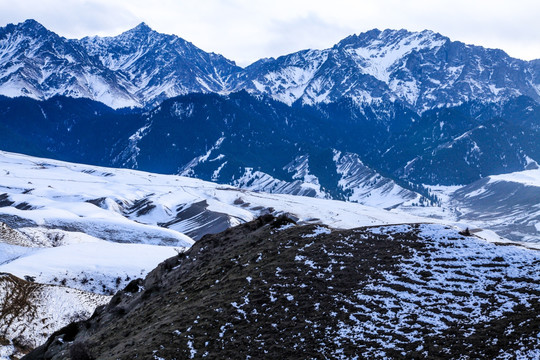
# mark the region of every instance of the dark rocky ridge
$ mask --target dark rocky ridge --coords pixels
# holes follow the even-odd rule
[[[95,358],[99,359],[262,358],[509,358],[517,356],[529,358],[539,355],[540,291],[537,272],[540,256],[537,251],[511,246],[498,245],[459,235],[456,231],[440,225],[418,224],[342,230],[332,230],[318,225],[294,226],[289,219],[266,216],[218,234],[205,236],[188,251],[164,262],[143,280],[136,280],[112,298],[109,305],[99,308],[88,321],[72,324],[56,333],[47,342],[23,359],[42,359]]]

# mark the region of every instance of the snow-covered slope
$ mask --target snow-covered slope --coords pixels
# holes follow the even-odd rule
[[[189,246],[191,241],[183,232],[198,238],[208,232],[213,232],[250,220],[264,212],[290,213],[304,221],[316,218],[327,225],[342,228],[347,228],[365,225],[416,221],[420,219],[352,203],[280,194],[269,194],[254,192],[180,176],[152,174],[133,170],[104,168],[44,159],[0,151],[0,160],[2,175],[0,179],[0,220],[23,233],[39,239],[42,243],[51,238],[45,232],[62,230],[61,238],[71,232],[78,234],[82,232],[105,240],[123,243],[141,243],[176,246]],[[30,229],[41,228],[45,235],[37,236]],[[213,229],[206,227],[210,219],[220,229]],[[131,229],[128,234],[124,233],[125,228]]]
[[[3,340],[0,346],[0,360],[12,359],[9,356],[23,353],[42,343],[50,334],[71,322],[88,318],[97,306],[107,303],[110,299],[110,295],[123,288],[132,280],[143,276],[165,259],[177,254],[186,248],[140,244],[121,244],[98,239],[83,233],[47,228],[36,225],[30,227],[14,229],[0,221],[0,332]],[[25,219],[12,217],[11,221],[16,224],[25,225]],[[47,210],[54,213],[53,207]]]
[[[510,239],[531,242],[540,243],[540,169],[536,169],[513,173],[493,176],[482,179],[471,184],[460,188],[451,194],[450,206],[455,207],[458,212],[458,218],[471,223],[488,226],[502,235]]]
[[[163,260],[177,254],[185,249],[166,246],[156,246],[141,244],[121,244],[89,238],[86,242],[60,245],[53,247],[26,247],[4,244],[0,242],[0,248],[4,253],[0,268],[0,272],[9,273],[25,279],[29,278],[39,283],[60,285],[85,291],[107,295],[111,295],[128,284],[131,280],[142,276],[152,269]]]
[[[82,320],[88,318],[98,305],[104,305],[110,300],[110,296],[99,295],[61,286],[44,285],[26,281],[12,275],[0,272],[0,331],[2,342],[0,346],[0,359],[5,360],[12,359],[11,355],[20,356],[25,352],[43,343],[50,334],[74,321]]]

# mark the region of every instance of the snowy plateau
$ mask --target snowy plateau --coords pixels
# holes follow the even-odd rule
[[[50,334],[74,320],[87,318],[96,306],[106,303],[112,294],[137,278],[143,277],[163,260],[183,252],[205,234],[217,232],[252,220],[263,214],[285,214],[300,224],[314,223],[342,229],[405,223],[432,223],[447,224],[459,230],[474,229],[477,236],[491,242],[510,242],[488,230],[490,224],[497,226],[497,213],[490,219],[462,223],[452,222],[453,213],[443,207],[425,207],[420,214],[406,214],[407,209],[418,212],[419,207],[404,207],[390,211],[354,203],[306,197],[255,192],[179,176],[154,174],[125,169],[104,168],[63,162],[4,152],[0,152],[1,175],[0,186],[0,265],[3,305],[1,330],[9,344],[1,349],[7,354],[16,343],[18,351],[35,347],[44,341]],[[540,169],[491,178],[483,188],[503,182],[540,189]],[[5,304],[22,303],[34,310],[26,312],[23,304],[13,308]],[[468,196],[479,196],[484,192],[474,189]],[[526,247],[535,248],[537,244],[527,243]],[[446,214],[451,218],[435,219]]]

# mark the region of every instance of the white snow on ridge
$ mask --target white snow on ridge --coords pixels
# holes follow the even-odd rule
[[[344,153],[334,150],[334,155],[333,159],[336,164],[337,173],[341,175],[338,185],[345,190],[352,190],[351,194],[348,198],[349,201],[355,202],[370,206],[381,208],[390,208],[398,206],[408,206],[419,202],[421,198],[419,194],[403,188],[390,179],[383,177],[373,170],[363,164],[356,154],[348,153]]]
[[[405,56],[413,51],[421,49],[431,49],[442,46],[447,40],[440,40],[426,39],[425,33],[413,33],[411,36],[402,38],[399,42],[388,44],[381,39],[374,41],[367,47],[349,48],[348,52],[358,64],[363,71],[388,84],[389,83],[393,65]],[[431,37],[433,37],[433,33],[430,33]]]
[[[244,189],[252,191],[279,194],[291,194],[303,196],[307,196],[314,195],[320,198],[325,198],[327,194],[316,192],[320,189],[313,185],[306,183],[300,180],[296,180],[289,182],[277,179],[268,174],[261,171],[255,171],[250,167],[244,169],[244,174],[239,178],[234,181],[234,186]]]
[[[20,257],[0,266],[0,271],[12,274],[23,279],[27,276],[34,278],[37,283],[63,285],[95,293],[112,294],[126,285],[130,280],[143,277],[165,259],[177,255],[178,251],[183,251],[185,248],[164,246],[156,246],[140,244],[119,244],[101,240],[93,242],[68,245],[50,248],[26,248],[32,251],[22,252]]]
[[[512,173],[497,175],[490,176],[489,178],[492,183],[496,182],[503,181],[518,183],[528,186],[540,187],[540,169],[534,169],[532,170],[526,170]]]

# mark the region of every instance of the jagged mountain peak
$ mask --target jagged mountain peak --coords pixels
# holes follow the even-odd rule
[[[95,53],[96,49],[103,48],[114,55],[114,53],[121,51],[130,51],[134,49],[151,47],[162,40],[166,38],[170,40],[180,38],[174,35],[170,35],[162,34],[154,30],[144,22],[142,22],[133,28],[114,36],[106,36],[102,37],[98,36],[84,37],[80,41],[89,51],[91,53]]]
[[[421,45],[427,45],[433,42],[449,41],[448,38],[438,33],[431,30],[425,30],[416,32],[403,29],[396,30],[392,29],[378,30],[380,29],[373,29],[362,33],[350,35],[339,42],[333,47],[337,49],[348,47],[372,47],[381,46],[390,47],[393,45],[401,43],[407,44],[413,41],[417,42]]]
[[[42,24],[37,21],[33,19],[28,19],[23,22],[17,24],[16,27],[20,29],[34,29],[40,31],[46,30],[48,31]]]
[[[44,27],[42,24],[33,19],[28,19],[22,22],[15,24],[9,24],[5,27],[0,29],[0,34],[4,33],[4,34],[8,33],[15,34],[20,34],[24,36],[31,37],[36,39],[41,38],[45,36],[52,35],[57,38],[61,38],[53,32]]]
[[[137,32],[141,32],[145,33],[154,31],[149,25],[144,22],[142,22],[137,25],[137,26],[130,30],[128,31]]]

